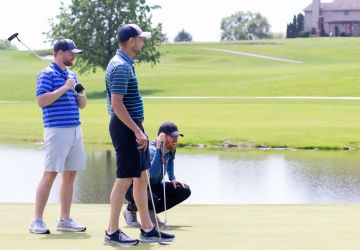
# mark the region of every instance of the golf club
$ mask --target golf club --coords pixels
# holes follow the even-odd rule
[[[44,62],[48,63],[48,61],[43,58],[37,53],[30,48],[21,41],[18,36],[19,36],[19,33],[14,33],[14,34],[10,36],[7,40],[10,42],[14,39],[16,38],[19,42],[23,45],[38,58]],[[78,83],[74,85],[73,90],[79,94],[82,94],[83,90],[84,92],[84,87],[79,83]],[[55,72],[61,76],[64,76],[58,72],[54,69],[53,69]],[[67,80],[66,78],[65,80]]]
[[[165,155],[164,144],[162,141],[160,146],[161,152],[161,160],[163,175],[163,181],[162,179],[163,187],[164,205],[164,209],[165,217],[164,226],[162,228],[167,230],[171,229],[170,228],[166,226],[167,221],[167,217],[166,200],[166,194],[165,172]]]
[[[30,48],[21,41],[18,36],[19,35],[18,33],[14,33],[14,34],[10,36],[7,40],[10,42],[15,38],[23,45],[31,52],[37,57],[43,61],[46,62],[48,62],[37,53]]]
[[[157,219],[155,206],[154,197],[152,193],[150,182],[149,165],[148,159],[145,157],[145,163],[148,169],[145,170],[147,182],[149,189],[149,190],[151,201],[152,206],[153,206],[155,217],[156,230],[157,230],[159,235],[159,239],[158,244],[162,246],[167,246],[171,244],[163,242],[161,240],[161,235],[160,230],[159,223]],[[140,159],[143,153],[145,156],[145,152],[143,150],[139,149]]]
[[[148,185],[149,189],[149,191],[151,198],[152,206],[154,211],[155,217],[156,226],[158,233],[159,237],[158,244],[163,246],[167,246],[171,244],[163,242],[161,240],[161,234],[159,225],[158,220],[156,214],[156,212],[154,200],[150,183],[150,179],[149,170],[147,170],[149,169],[145,170],[147,178]],[[140,156],[143,151],[140,149],[139,148]],[[145,158],[146,164],[148,164],[147,158],[146,160]]]

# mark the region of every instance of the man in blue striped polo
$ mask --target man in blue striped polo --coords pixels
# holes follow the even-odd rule
[[[147,242],[152,242],[157,241],[160,233],[162,241],[169,241],[175,238],[173,235],[158,232],[151,221],[149,214],[147,199],[147,170],[150,164],[149,159],[148,139],[144,131],[142,124],[144,117],[144,111],[142,99],[138,88],[138,84],[133,65],[133,59],[140,54],[144,46],[144,38],[150,37],[151,33],[147,32],[143,32],[139,26],[135,24],[126,24],[119,27],[117,34],[119,45],[119,49],[116,54],[110,61],[107,67],[105,75],[108,111],[111,117],[109,127],[110,134],[116,153],[116,179],[110,197],[110,207],[111,207],[109,224],[105,234],[105,243],[109,245],[137,245],[139,240],[129,237],[119,229],[119,217],[126,192],[133,181],[133,195],[141,218],[140,241]]]
[[[84,149],[80,125],[79,110],[86,106],[87,100],[83,87],[78,82],[76,75],[65,67],[72,66],[76,55],[83,52],[77,48],[73,41],[69,39],[61,39],[54,44],[54,61],[40,73],[37,79],[36,94],[38,105],[42,108],[44,131],[45,169],[36,191],[35,212],[34,218],[29,228],[30,233],[46,234],[51,233],[43,221],[43,215],[52,185],[58,173],[61,173],[60,195],[61,211],[57,226],[57,231],[76,232],[86,231],[86,227],[76,224],[70,216],[70,210],[73,193],[73,186],[77,171],[85,169],[85,164]]]

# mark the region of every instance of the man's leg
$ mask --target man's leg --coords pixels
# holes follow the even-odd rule
[[[108,234],[112,234],[113,233],[119,229],[119,217],[121,210],[123,202],[124,204],[125,194],[129,187],[132,181],[132,178],[117,178],[115,181],[110,197],[110,216],[108,228],[107,230]]]
[[[173,186],[171,182],[167,182],[165,183],[166,201],[166,208],[167,210],[177,205],[185,200],[191,195],[191,191],[190,188],[185,188],[181,186],[183,185],[177,184],[176,190]],[[156,206],[156,212],[159,213],[163,212],[165,210],[164,203],[163,184],[161,183],[162,184],[157,184],[156,188],[153,188],[153,192],[161,199]]]
[[[136,206],[135,201],[133,195],[133,186],[132,184],[126,193],[125,197],[128,202],[129,202],[127,208],[130,212],[131,211],[137,212],[138,210]],[[155,207],[159,206],[158,205],[158,204],[161,200],[157,195],[157,194],[162,192],[163,189],[161,187],[162,184],[151,184],[151,189],[152,189]],[[147,192],[148,192],[147,196],[148,200],[148,209],[153,211],[151,198],[148,188]],[[159,191],[155,191],[160,188],[159,187],[160,185],[161,190]]]
[[[77,171],[65,171],[61,173],[63,174],[62,175],[60,187],[60,196],[61,210],[61,214],[60,219],[66,219],[70,218],[70,210],[72,201],[74,181],[76,176]]]
[[[133,185],[133,194],[136,205],[139,212],[141,223],[141,228],[144,229],[151,229],[153,226],[149,214],[148,205],[148,201],[147,186],[148,184],[146,171],[149,171],[144,169],[141,173],[141,177],[137,178],[134,178]]]
[[[43,216],[44,211],[53,183],[57,175],[57,172],[44,172],[44,173],[38,185],[36,193],[35,210],[35,218],[42,218]]]
[[[63,172],[62,173],[62,177],[60,187],[60,195],[61,211],[60,220],[58,221],[57,228],[58,231],[67,232],[84,232],[86,229],[86,227],[78,224],[70,217],[70,210],[73,196],[74,182],[76,175],[77,171],[65,171]]]

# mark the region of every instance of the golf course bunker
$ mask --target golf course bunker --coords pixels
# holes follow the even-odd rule
[[[304,62],[302,61],[293,60],[287,59],[274,57],[262,55],[249,53],[245,52],[237,51],[222,49],[214,49],[208,48],[205,50],[214,51],[228,53],[233,54],[246,56],[258,58],[270,60],[275,61],[292,63],[301,64]]]

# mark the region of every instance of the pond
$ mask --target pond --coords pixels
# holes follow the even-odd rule
[[[184,150],[180,149],[176,156],[175,167],[176,178],[189,184],[192,190],[192,196],[185,202],[189,204],[306,204],[329,203],[351,203],[360,202],[360,152],[354,151],[214,151]],[[0,145],[0,167],[1,171],[0,180],[0,202],[34,202],[35,190],[43,170],[43,152],[40,145],[31,147],[25,146]],[[76,180],[76,187],[74,195],[74,203],[108,203],[111,190],[115,176],[115,152],[107,150],[86,149],[86,161],[87,169],[79,174]],[[57,178],[49,198],[49,202],[58,202],[59,179]]]

